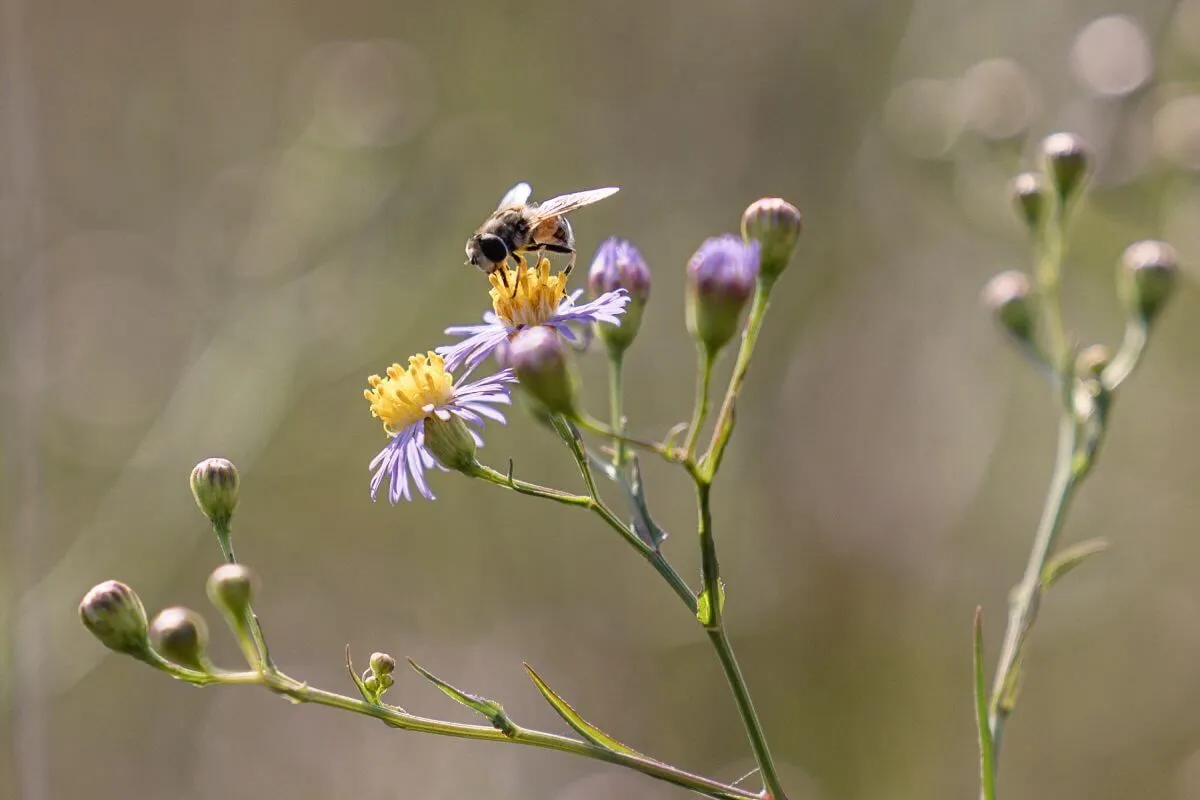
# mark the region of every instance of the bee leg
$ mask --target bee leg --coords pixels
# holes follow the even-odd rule
[[[569,258],[568,263],[564,270],[564,275],[569,275],[574,267],[576,259],[576,251],[574,248],[564,245],[549,243],[538,243],[536,247],[539,250],[560,254],[569,254]]]

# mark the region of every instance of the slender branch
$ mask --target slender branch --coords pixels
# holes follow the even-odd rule
[[[609,398],[611,426],[614,430],[624,434],[623,393],[623,352],[615,351],[609,354],[609,382],[610,398]],[[617,438],[614,449],[613,464],[619,471],[623,467],[626,456],[626,446],[623,440]]]
[[[992,735],[992,764],[998,764],[1005,724],[1015,707],[1021,661],[1025,643],[1035,620],[1042,595],[1041,578],[1048,559],[1052,555],[1080,478],[1087,466],[1076,461],[1079,426],[1069,414],[1065,413],[1059,427],[1058,450],[1050,486],[1022,580],[1014,589],[1007,624],[989,703],[989,725]]]
[[[684,458],[688,461],[692,460],[698,437],[709,412],[710,402],[709,396],[711,380],[716,354],[705,347],[699,347],[698,352],[697,375],[693,413],[684,445]]]
[[[721,585],[710,506],[711,482],[697,479],[696,484],[700,523],[699,527],[703,584],[708,601],[708,619],[702,621],[707,635],[716,653],[733,696],[764,785],[773,800],[783,800],[787,798],[770,752],[765,734],[753,704],[749,690],[736,659],[725,628],[721,598]]]
[[[746,376],[767,311],[772,284],[759,279],[731,378],[718,416],[706,455],[701,460],[705,473],[710,480],[718,471],[725,449],[732,434],[735,422],[735,405]]]
[[[181,679],[197,685],[250,685],[263,687],[297,702],[318,704],[378,719],[392,727],[408,731],[459,738],[517,744],[565,752],[621,766],[719,800],[758,800],[754,793],[699,776],[644,756],[611,750],[571,738],[518,726],[506,733],[493,727],[443,721],[410,714],[397,707],[381,703],[377,704],[316,688],[279,673],[238,672],[207,675],[169,665],[168,671]]]

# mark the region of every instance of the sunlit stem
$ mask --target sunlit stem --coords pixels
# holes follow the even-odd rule
[[[610,416],[612,429],[624,434],[623,397],[623,352],[611,351],[609,355],[609,366]],[[626,445],[624,441],[618,438],[615,443],[613,463],[618,470],[622,469],[626,456]]]
[[[684,446],[684,457],[688,462],[692,460],[699,435],[709,413],[710,401],[709,394],[713,367],[717,353],[706,347],[700,346],[698,353],[698,357],[695,396],[692,416]]]
[[[751,310],[744,329],[734,368],[715,425],[707,453],[701,460],[704,472],[710,479],[716,475],[735,424],[735,408],[737,399],[745,380],[769,304],[770,294],[773,284],[760,278],[752,303]]]

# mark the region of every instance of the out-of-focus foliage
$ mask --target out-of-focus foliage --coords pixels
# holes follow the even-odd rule
[[[1088,339],[1116,343],[1123,319],[1113,286],[1116,259],[1129,240],[1160,236],[1177,246],[1185,273],[1200,263],[1200,1],[1096,4],[1076,0],[993,3],[744,0],[740,2],[191,3],[0,0],[0,278],[3,566],[0,798],[524,797],[674,797],[683,793],[634,775],[545,753],[420,737],[247,690],[193,691],[104,652],[77,622],[78,597],[109,576],[136,586],[151,612],[177,603],[205,609],[203,582],[220,557],[187,490],[188,469],[203,456],[229,456],[242,471],[236,547],[264,578],[258,610],[281,664],[321,685],[344,685],[343,645],[410,655],[440,674],[499,699],[515,720],[557,724],[520,667],[529,660],[590,720],[638,749],[729,781],[749,769],[739,724],[705,641],[653,574],[592,518],[437,473],[437,503],[370,504],[367,463],[384,442],[360,395],[367,375],[445,341],[443,326],[475,321],[486,306],[485,279],[462,265],[463,242],[512,183],[531,180],[536,197],[609,184],[623,192],[573,218],[583,262],[606,235],[630,237],[654,271],[654,294],[625,366],[631,430],[660,434],[690,412],[692,347],[683,325],[684,260],[705,237],[737,229],[739,212],[758,195],[783,195],[806,214],[799,256],[778,288],[715,501],[731,632],[794,800],[962,797],[977,791],[969,621],[977,603],[990,610],[989,647],[1024,559],[1052,456],[1054,418],[1042,383],[1001,344],[976,298],[988,275],[1025,264],[1027,247],[1004,188],[1048,130],[1073,129],[1092,144],[1099,169],[1067,260],[1067,314]],[[1200,376],[1196,298],[1187,275],[1141,370],[1125,391],[1103,463],[1080,497],[1064,541],[1103,536],[1113,548],[1072,575],[1043,608],[1020,709],[1009,728],[1003,780],[1006,796],[1200,798],[1200,594],[1196,574],[1200,434],[1192,423]],[[572,481],[569,456],[529,419],[517,413],[480,453],[545,483]],[[686,576],[697,572],[687,481],[643,461],[667,548]],[[454,715],[445,698],[408,676],[388,696],[412,711]],[[588,406],[605,411],[600,353],[583,365]],[[236,646],[214,630],[213,657],[236,660]]]

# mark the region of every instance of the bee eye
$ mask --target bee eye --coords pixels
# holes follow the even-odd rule
[[[485,257],[494,263],[500,263],[506,260],[508,256],[508,250],[504,242],[500,237],[490,234],[484,234],[479,237],[479,247]]]

